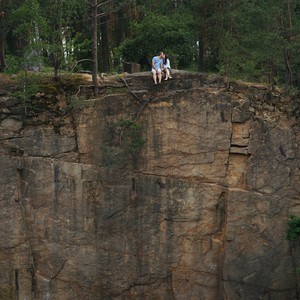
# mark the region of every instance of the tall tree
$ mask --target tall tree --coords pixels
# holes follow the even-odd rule
[[[300,58],[299,60],[300,48],[300,17],[299,19],[300,11],[300,1],[287,0],[282,2],[282,15],[280,19],[280,23],[284,38],[286,41],[286,46],[284,52],[285,63],[286,75],[286,84],[293,85],[295,81],[295,77],[300,76],[300,74],[295,74],[299,68]]]
[[[93,33],[93,38],[92,42],[93,46],[93,66],[92,75],[94,87],[94,94],[97,95],[98,93],[98,0],[93,0],[92,5],[91,3],[92,9],[92,13]]]
[[[39,0],[42,8],[42,13],[44,17],[47,21],[48,30],[48,34],[45,36],[45,40],[48,44],[46,50],[47,56],[48,54],[49,63],[54,69],[54,74],[57,79],[59,71],[66,63],[66,54],[67,56],[66,46],[70,38],[72,31],[70,28],[74,18],[77,14],[78,7],[83,7],[80,0],[55,0],[47,1]]]
[[[173,67],[180,67],[178,68],[188,67],[192,63],[195,52],[193,25],[193,21],[190,15],[182,12],[180,14],[176,12],[170,16],[153,14],[149,13],[142,21],[132,23],[132,37],[124,41],[121,46],[122,57],[129,61],[137,62],[146,55],[146,56],[151,57],[161,50],[169,54],[172,60]]]
[[[225,7],[224,28],[222,37],[219,39],[222,46],[219,53],[219,62],[220,70],[226,70],[227,73],[235,77],[241,77],[248,80],[264,81],[274,84],[285,77],[291,85],[292,77],[292,69],[295,64],[295,54],[299,49],[299,43],[296,42],[297,28],[299,33],[299,28],[296,16],[296,1],[290,0],[271,0],[259,1],[237,0],[230,0]],[[296,27],[294,29],[294,22]]]
[[[108,13],[105,13],[103,9],[100,9],[101,14],[100,21],[100,33],[101,31],[100,39],[101,51],[102,65],[102,69],[105,73],[106,72],[110,70],[110,64],[109,45],[109,38],[108,25],[109,17]]]
[[[18,51],[22,59],[22,66],[27,67],[32,64],[38,65],[39,58],[39,54],[41,47],[41,40],[44,35],[46,31],[45,24],[45,19],[41,15],[40,7],[37,0],[25,0],[23,3],[11,12],[11,25],[13,25],[13,35],[17,43]]]
[[[283,79],[291,86],[300,75],[300,36],[300,5],[299,0],[267,0],[263,1],[249,0],[162,0],[158,2],[150,0],[0,0],[0,70],[4,70],[6,65],[4,49],[10,55],[23,56],[25,49],[38,48],[43,45],[46,62],[53,67],[57,77],[60,69],[66,68],[71,61],[85,60],[81,65],[90,67],[93,60],[93,79],[96,87],[98,69],[110,71],[112,59],[116,65],[124,60],[137,61],[146,56],[150,57],[160,50],[170,53],[173,67],[189,68],[194,64],[202,71],[219,71],[229,76],[240,77],[244,79],[268,81],[274,83]],[[92,30],[90,21],[94,19]]]
[[[102,1],[96,0],[92,0],[92,2],[88,2],[91,8],[91,12],[93,27],[93,69],[92,73],[94,88],[94,92],[96,96],[98,93],[98,18],[102,19],[103,22],[103,24],[101,24],[102,40],[103,38],[102,44],[104,44],[104,46],[102,46],[102,55],[104,52],[104,55],[108,55],[108,54],[105,47],[109,47],[107,45],[108,41],[107,36],[107,27],[102,27],[103,26],[107,26],[106,21],[107,23],[106,19],[103,19],[107,14],[104,10],[104,6],[109,4],[113,2],[113,0]],[[108,64],[104,67],[109,68],[109,64]],[[105,63],[107,63],[106,60]]]
[[[4,22],[4,14],[5,16],[4,9],[2,4],[2,0],[0,0],[0,70],[1,72],[5,70],[6,69],[5,54],[4,50],[5,42]]]
[[[195,24],[194,30],[196,31],[198,51],[198,70],[203,71],[216,70],[216,66],[218,63],[218,54],[220,50],[220,45],[221,39],[224,33],[224,27],[223,23],[224,15],[224,6],[226,6],[228,1],[220,0],[192,0],[190,4],[190,11],[193,16]]]

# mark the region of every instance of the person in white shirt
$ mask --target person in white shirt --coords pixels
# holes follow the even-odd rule
[[[163,64],[163,70],[166,74],[166,76],[165,80],[169,80],[167,79],[172,78],[170,74],[171,67],[170,65],[170,61],[167,55],[165,54],[164,53]]]

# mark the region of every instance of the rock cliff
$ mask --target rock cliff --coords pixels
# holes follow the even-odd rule
[[[300,126],[291,102],[280,93],[265,86],[240,83],[225,84],[222,78],[196,73],[174,72],[174,80],[153,86],[149,73],[136,74],[110,81],[105,95],[84,100],[80,108],[69,109],[67,95],[52,95],[57,103],[50,109],[48,105],[49,97],[41,92],[36,96],[40,103],[24,117],[24,103],[13,96],[13,88],[0,82],[0,187],[0,299],[40,299],[63,300],[86,299],[112,300],[131,299],[168,300],[296,299],[300,297],[298,269],[300,265],[299,242],[289,243],[285,238],[289,214],[300,215]],[[135,151],[123,151],[124,143],[118,143],[129,129],[120,125],[119,120],[131,120],[131,125],[140,125],[143,141]]]

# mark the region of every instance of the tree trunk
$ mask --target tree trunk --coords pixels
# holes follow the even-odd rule
[[[199,33],[199,41],[198,39],[199,43],[198,49],[199,55],[199,63],[198,65],[199,71],[204,72],[205,70],[205,60],[204,45],[204,41],[202,35],[201,37],[201,33]]]
[[[102,62],[102,67],[104,72],[108,72],[110,69],[110,60],[109,53],[108,34],[108,28],[107,24],[108,18],[106,14],[102,16],[100,20],[101,24],[101,44]]]
[[[290,62],[291,60],[291,51],[288,49],[286,49],[285,54],[285,60],[287,76],[286,75],[287,79],[286,80],[288,85],[293,85],[293,74]],[[287,1],[288,18],[289,22],[288,35],[287,39],[290,45],[292,38],[292,31],[293,27],[292,23],[291,6],[290,0]]]
[[[116,46],[119,46],[124,40],[126,35],[127,23],[127,17],[124,13],[123,9],[121,9],[117,11],[116,22],[116,30],[115,34],[116,42]]]
[[[293,85],[293,74],[290,62],[291,58],[291,54],[289,50],[286,50],[285,53],[285,57],[286,73],[287,73],[286,76],[286,81],[288,85]]]
[[[92,43],[93,61],[93,65],[92,76],[94,88],[94,93],[95,97],[97,95],[99,90],[98,85],[98,32],[97,27],[98,23],[97,21],[98,13],[97,4],[98,6],[97,0],[95,0],[93,1],[92,12],[93,34]]]
[[[5,40],[4,26],[3,22],[4,24],[3,18],[4,20],[4,13],[2,10],[2,8],[0,4],[0,72],[6,71],[4,70],[6,69],[5,54],[4,50]],[[1,0],[0,3],[1,4]]]

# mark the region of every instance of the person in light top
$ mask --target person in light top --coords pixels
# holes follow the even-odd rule
[[[151,70],[153,78],[155,84],[157,84],[157,79],[158,77],[158,81],[159,85],[161,83],[162,75],[163,63],[163,59],[164,55],[163,52],[159,52],[159,54],[158,55],[153,57],[152,60],[152,68]]]
[[[167,79],[172,78],[170,74],[171,67],[170,65],[170,61],[167,55],[165,53],[163,60],[163,70],[166,74],[165,80],[169,80]]]

